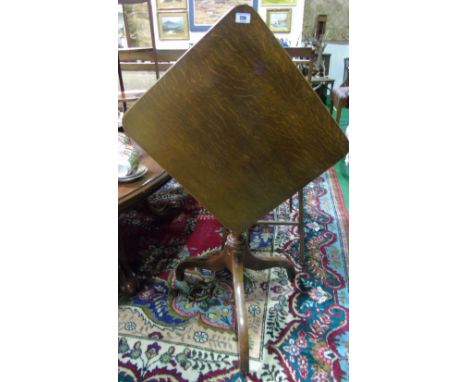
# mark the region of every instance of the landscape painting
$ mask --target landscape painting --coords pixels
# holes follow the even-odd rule
[[[267,24],[272,32],[277,33],[289,33],[291,30],[291,19],[292,9],[279,9],[275,10],[270,8],[267,12]]]
[[[158,18],[159,36],[161,40],[185,40],[189,39],[188,28],[188,20],[186,12],[173,12],[169,13],[158,13]]]
[[[190,28],[193,31],[206,31],[223,16],[235,6],[245,4],[252,6],[256,10],[258,6],[258,0],[189,0]]]
[[[187,9],[187,0],[156,0],[157,9],[159,10],[178,9]]]

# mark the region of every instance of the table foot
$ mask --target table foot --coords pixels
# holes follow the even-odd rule
[[[288,275],[288,279],[292,282],[295,278],[296,272],[295,268],[292,262],[288,259],[275,256],[261,256],[255,255],[249,251],[249,253],[245,255],[244,261],[245,267],[250,269],[257,270],[262,270],[269,269],[275,267],[281,267],[286,269]]]
[[[133,295],[137,292],[139,284],[138,285],[138,280],[132,275],[125,275],[119,268],[119,288],[120,292],[124,294],[129,296]]]
[[[214,271],[218,271],[222,270],[226,267],[225,262],[225,256],[224,250],[219,254],[214,256],[210,255],[204,256],[187,258],[180,263],[178,265],[175,272],[177,282],[178,281],[182,281],[184,277],[184,270],[188,268],[195,267],[206,269]]]
[[[119,278],[118,283],[120,292],[129,295],[134,295],[137,291],[139,286],[138,281],[133,272],[131,268],[119,237],[118,248],[118,268],[119,272],[118,274]]]

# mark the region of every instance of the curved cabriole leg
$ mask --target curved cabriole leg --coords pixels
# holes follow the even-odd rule
[[[296,273],[295,267],[291,261],[285,258],[281,258],[276,256],[258,256],[253,254],[249,250],[244,259],[244,263],[245,267],[250,269],[257,270],[263,270],[275,267],[279,267],[286,268],[289,280],[292,281],[294,280]]]
[[[118,270],[119,286],[120,292],[126,295],[131,296],[135,294],[138,288],[138,283],[135,277],[130,274],[130,275],[125,274],[120,263],[120,261],[118,265]]]
[[[219,271],[225,268],[225,255],[224,250],[219,254],[214,256],[210,255],[198,257],[189,258],[182,261],[177,267],[175,272],[177,281],[182,281],[184,276],[184,270],[191,267],[196,267],[210,270],[215,271]]]
[[[124,250],[121,238],[119,236],[118,245],[118,250],[119,288],[121,292],[130,296],[135,294],[139,287],[138,282],[131,268]]]

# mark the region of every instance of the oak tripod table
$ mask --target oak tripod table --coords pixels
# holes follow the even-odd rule
[[[292,62],[289,56],[253,8],[243,4],[232,9],[157,82],[124,116],[123,125],[127,134],[131,137],[230,231],[222,252],[212,257],[189,258],[181,263],[176,270],[176,277],[181,280],[187,267],[199,267],[214,270],[228,269],[233,275],[240,368],[245,376],[249,369],[248,323],[244,298],[243,272],[245,267],[259,270],[278,266],[286,268],[290,280],[294,279],[295,271],[293,263],[284,258],[269,256],[255,256],[249,250],[243,233],[259,219],[334,164],[348,152],[348,141],[316,94]]]

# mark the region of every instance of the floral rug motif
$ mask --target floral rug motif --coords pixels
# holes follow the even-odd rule
[[[232,279],[228,271],[214,273],[204,270],[186,271],[186,282],[176,282],[173,273],[178,263],[186,257],[218,253],[222,243],[222,227],[212,215],[183,190],[177,182],[172,181],[154,194],[143,204],[119,216],[119,231],[126,251],[144,286],[138,294],[119,303],[119,381],[261,381],[266,382],[289,381],[335,382],[348,381],[348,218],[334,169],[330,169],[304,188],[305,202],[306,247],[304,264],[299,261],[297,226],[256,226],[251,231],[250,249],[258,254],[285,256],[294,262],[298,271],[294,283],[288,282],[286,270],[278,268],[262,271],[245,270],[245,289],[249,328],[250,371],[246,379],[239,374]],[[280,205],[274,213],[283,219],[297,219],[297,197],[290,212],[288,200]],[[174,213],[169,218],[161,220],[157,212],[169,204]]]

